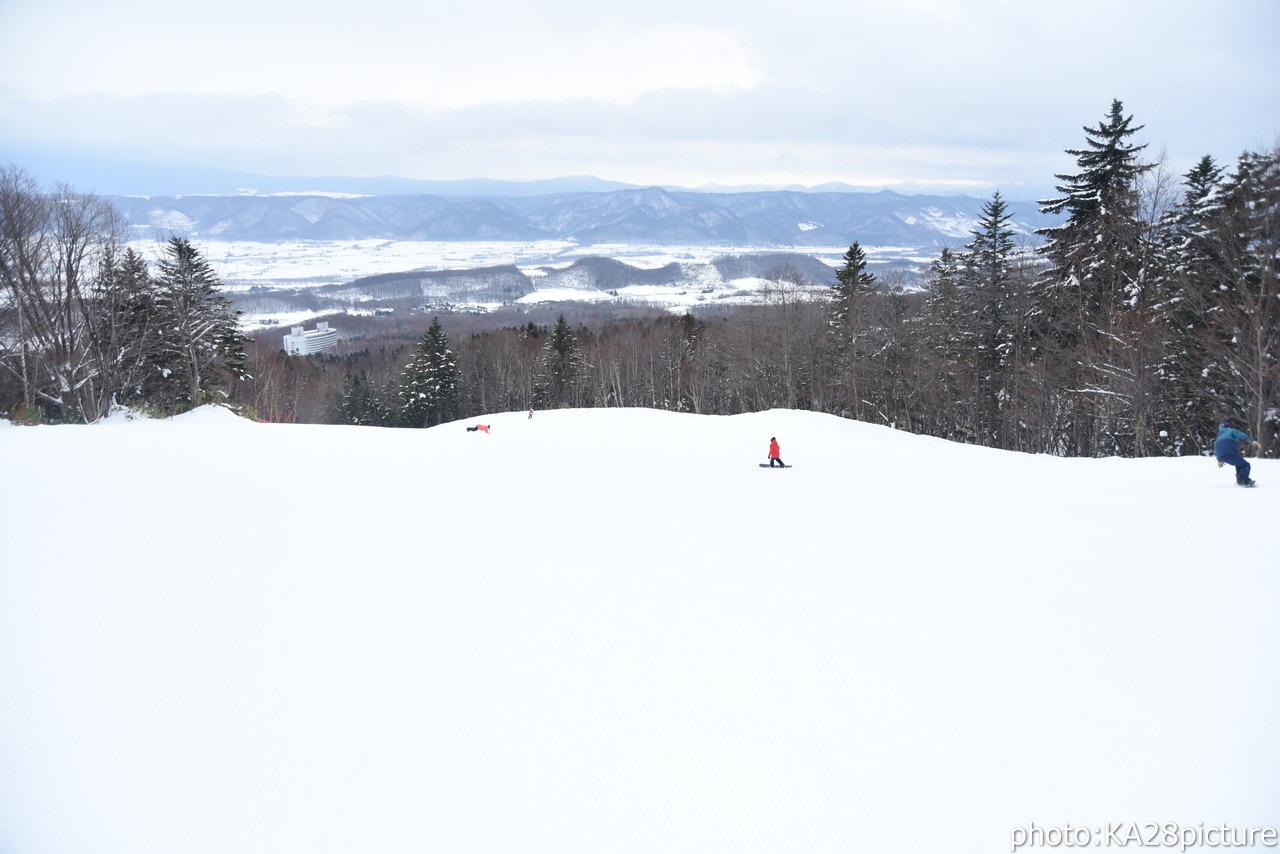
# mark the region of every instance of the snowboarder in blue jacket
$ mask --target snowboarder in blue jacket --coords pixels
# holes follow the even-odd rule
[[[1255,482],[1249,478],[1251,468],[1250,463],[1242,456],[1239,450],[1238,442],[1247,442],[1260,447],[1259,443],[1252,439],[1245,433],[1232,427],[1230,421],[1223,421],[1220,425],[1219,431],[1214,448],[1214,453],[1220,467],[1224,464],[1229,464],[1235,466],[1238,485],[1248,487],[1254,486]]]

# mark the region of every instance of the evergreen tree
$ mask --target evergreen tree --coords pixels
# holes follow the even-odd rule
[[[1012,216],[1001,194],[997,190],[991,200],[983,205],[976,229],[971,232],[973,239],[967,246],[966,265],[970,277],[979,288],[998,299],[1006,293],[1009,285],[1011,258],[1014,252],[1014,232],[1009,226]]]
[[[1145,145],[1134,145],[1129,138],[1139,130],[1116,99],[1106,119],[1095,128],[1085,127],[1088,148],[1067,150],[1078,160],[1079,173],[1058,175],[1062,197],[1042,202],[1042,212],[1069,214],[1064,224],[1037,232],[1047,239],[1040,252],[1049,263],[1042,278],[1039,316],[1042,352],[1057,355],[1055,383],[1074,392],[1075,401],[1061,426],[1065,433],[1055,444],[1065,452],[1086,455],[1127,452],[1115,443],[1132,440],[1147,416],[1142,410],[1148,405],[1141,388],[1154,368],[1146,353],[1146,317],[1124,318],[1124,313],[1137,309],[1148,310],[1153,295],[1145,290],[1152,255],[1147,225],[1140,219],[1138,178],[1153,167],[1139,159]]]
[[[238,380],[247,378],[244,344],[249,341],[239,330],[239,314],[220,291],[221,283],[208,261],[184,237],[172,236],[167,243],[164,257],[157,263],[154,338],[147,348],[150,365],[143,391],[150,400],[166,405],[177,403],[189,406],[197,405],[205,393],[222,390],[224,376]]]
[[[449,348],[449,341],[441,326],[439,319],[435,317],[417,348],[412,359],[402,375],[400,391],[402,402],[402,424],[413,427],[430,427],[458,418],[460,374],[455,357]]]
[[[966,393],[976,385],[973,368],[970,317],[966,307],[964,288],[964,255],[944,246],[938,257],[931,262],[927,294],[923,308],[921,325],[922,337],[920,343],[925,352],[929,384],[926,389],[932,434],[964,441],[976,441],[970,405],[966,403]]]
[[[381,407],[375,390],[371,385],[365,372],[355,374],[348,371],[344,375],[341,407],[342,423],[351,425],[378,426],[382,425],[382,416]]]
[[[1109,320],[1109,315],[1127,299],[1134,298],[1140,282],[1139,267],[1142,255],[1136,244],[1143,229],[1138,222],[1138,178],[1154,167],[1139,158],[1146,145],[1133,145],[1128,138],[1144,128],[1132,126],[1132,116],[1124,116],[1122,102],[1114,99],[1108,117],[1095,128],[1085,127],[1087,149],[1067,149],[1067,153],[1077,158],[1079,173],[1057,175],[1061,197],[1041,202],[1041,212],[1052,214],[1068,213],[1065,224],[1038,231],[1047,241],[1041,252],[1051,262],[1046,277],[1052,290],[1068,291],[1065,301],[1074,309],[1077,328],[1094,327]]]
[[[869,380],[870,366],[866,364],[866,343],[862,339],[870,329],[872,308],[877,291],[875,275],[867,271],[867,258],[859,243],[854,241],[843,256],[844,265],[834,271],[837,279],[829,309],[829,329],[831,336],[830,355],[826,360],[835,379],[834,384],[843,391],[838,411],[856,419],[863,418],[868,406],[865,396],[865,388]]]
[[[858,326],[863,318],[867,300],[876,293],[876,276],[866,271],[867,258],[859,243],[854,241],[843,256],[844,264],[835,271],[837,281],[831,306],[831,323],[837,335],[848,332]]]
[[[221,370],[230,379],[239,382],[253,379],[248,370],[248,358],[243,346],[253,340],[241,332],[238,319],[243,312],[235,310],[230,313],[230,322],[221,323],[215,333],[214,346],[219,358]]]
[[[376,397],[376,423],[386,427],[419,426],[404,423],[404,417],[403,400],[401,396],[401,389],[394,375],[390,375],[385,378],[380,393]]]
[[[1008,226],[1012,216],[1000,194],[996,192],[991,201],[984,203],[976,230],[972,231],[973,240],[966,246],[967,252],[963,255],[962,301],[971,318],[968,325],[974,332],[974,344],[984,352],[984,357],[994,372],[1006,363],[1011,337],[1008,315],[1011,298],[1014,233]]]
[[[155,354],[148,349],[158,340],[153,331],[157,322],[157,290],[144,259],[129,247],[121,253],[110,252],[104,264],[97,290],[99,301],[99,339],[102,348],[103,376],[114,402],[121,404],[140,399],[148,365]]]
[[[1087,149],[1067,149],[1066,153],[1074,156],[1081,171],[1074,174],[1059,174],[1055,176],[1064,183],[1056,188],[1065,196],[1041,202],[1043,212],[1058,214],[1065,210],[1072,222],[1086,221],[1104,214],[1107,208],[1131,206],[1134,181],[1152,167],[1137,158],[1146,145],[1133,145],[1128,140],[1145,126],[1132,127],[1132,116],[1123,116],[1123,103],[1113,99],[1107,118],[1095,128],[1085,127]]]
[[[1213,212],[1221,208],[1220,192],[1224,170],[1210,155],[1205,155],[1185,176],[1183,197],[1178,207],[1166,217],[1165,225],[1173,244],[1178,251],[1178,263],[1183,264],[1196,263],[1196,255],[1215,255],[1204,231],[1205,224]]]
[[[974,370],[975,387],[971,390],[975,421],[973,428],[981,444],[998,444],[1001,427],[1001,405],[1008,397],[1006,383],[1015,344],[1016,322],[1010,313],[1015,296],[1011,293],[1014,232],[1008,226],[1012,216],[998,190],[990,201],[984,204],[971,243],[967,244],[961,283],[961,298],[965,318],[961,328],[967,341]]]
[[[1247,152],[1239,158],[1236,169],[1222,188],[1221,205],[1206,218],[1204,233],[1213,240],[1215,250],[1209,257],[1211,274],[1217,283],[1216,301],[1210,308],[1205,340],[1213,375],[1218,372],[1226,382],[1216,398],[1217,412],[1208,421],[1228,416],[1248,421],[1250,434],[1259,440],[1266,454],[1275,455],[1280,448],[1280,218],[1280,147],[1264,153]]]
[[[581,348],[565,317],[560,315],[543,348],[541,374],[535,385],[535,393],[542,407],[547,408],[569,404],[574,406],[579,402],[574,395],[585,364]]]
[[[1161,357],[1158,373],[1162,385],[1163,423],[1168,424],[1165,453],[1195,453],[1211,444],[1217,432],[1212,414],[1231,385],[1225,366],[1210,355],[1210,322],[1220,294],[1216,271],[1221,265],[1221,250],[1210,224],[1216,212],[1222,211],[1221,188],[1223,169],[1206,154],[1185,177],[1185,191],[1179,204],[1161,222],[1162,249],[1156,306],[1162,334]]]

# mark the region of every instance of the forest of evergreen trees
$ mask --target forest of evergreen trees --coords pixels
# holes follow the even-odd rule
[[[770,274],[757,304],[707,314],[525,323],[481,330],[436,317],[418,341],[361,341],[366,348],[338,355],[291,357],[263,342],[246,343],[197,250],[175,237],[154,273],[115,239],[110,210],[65,188],[42,194],[19,169],[0,170],[0,408],[26,420],[94,420],[115,403],[173,411],[225,395],[269,420],[418,427],[494,412],[554,407],[634,406],[728,415],[777,407],[809,409],[991,447],[1065,455],[1180,455],[1206,452],[1222,418],[1239,421],[1272,457],[1280,446],[1280,281],[1280,149],[1244,153],[1230,166],[1206,156],[1185,176],[1171,176],[1131,138],[1139,130],[1118,100],[1072,154],[1077,171],[1058,176],[1060,195],[1041,205],[1065,218],[1033,248],[1018,244],[1001,194],[990,198],[968,244],[940,251],[924,292],[908,292],[871,274],[861,245],[851,243],[834,289],[820,289],[786,266]]]

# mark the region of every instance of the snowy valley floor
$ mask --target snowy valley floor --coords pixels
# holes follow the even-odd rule
[[[722,418],[626,409],[493,414],[488,435],[451,424],[423,431],[253,423],[208,408],[168,421],[0,429],[4,547],[0,565],[0,854],[268,854],[332,852],[691,852],[1008,852],[1016,828],[1168,823],[1254,827],[1280,824],[1280,537],[1280,462],[1255,461],[1256,490],[1242,490],[1207,458],[1067,460],[961,446],[813,413],[778,411]],[[771,435],[792,470],[760,470]]]

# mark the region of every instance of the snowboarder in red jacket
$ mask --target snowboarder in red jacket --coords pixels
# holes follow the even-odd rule
[[[786,467],[780,457],[780,447],[775,437],[771,437],[769,449],[769,467],[774,467],[775,461],[779,466]]]

